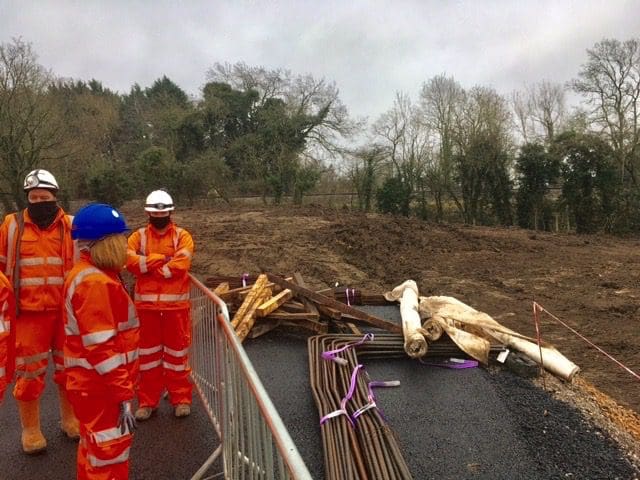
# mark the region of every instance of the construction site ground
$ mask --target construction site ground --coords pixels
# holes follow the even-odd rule
[[[526,335],[536,336],[531,307],[533,299],[633,370],[640,371],[640,239],[608,236],[537,232],[515,228],[499,228],[446,224],[375,214],[364,214],[347,209],[313,205],[301,207],[267,207],[255,205],[180,208],[175,214],[177,222],[191,230],[196,242],[195,273],[202,278],[212,275],[238,275],[268,271],[285,275],[300,272],[309,286],[320,289],[337,284],[382,293],[407,279],[415,279],[422,295],[449,295],[491,315],[504,325]],[[547,387],[555,396],[575,405],[616,437],[627,450],[638,455],[640,397],[638,393],[638,380],[551,318],[543,314],[541,328],[542,339],[551,343],[582,368],[577,386],[547,378]],[[144,216],[137,207],[127,206],[124,211],[133,224],[143,224]],[[608,402],[608,395],[624,408],[619,410]],[[602,405],[608,408],[606,417],[602,415]]]

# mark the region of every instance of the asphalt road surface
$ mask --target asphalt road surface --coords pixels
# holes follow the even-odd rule
[[[408,359],[363,361],[372,380],[400,380],[402,386],[395,388],[381,388],[376,390],[377,403],[397,434],[406,460],[416,480],[477,479],[497,480],[598,479],[606,480],[638,478],[638,474],[615,444],[604,433],[593,426],[575,409],[554,399],[528,381],[503,370],[494,371],[478,368],[456,370],[423,365]],[[323,458],[318,415],[309,384],[308,358],[306,337],[276,331],[245,344],[245,348],[309,469],[317,480],[324,478]],[[397,307],[385,307],[381,309],[366,309],[382,317],[399,320]]]

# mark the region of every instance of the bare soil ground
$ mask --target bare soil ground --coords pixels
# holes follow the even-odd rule
[[[513,228],[494,228],[441,224],[374,214],[363,214],[317,206],[275,208],[241,206],[233,207],[219,206],[208,208],[182,208],[174,216],[177,222],[192,232],[196,243],[194,272],[201,277],[215,274],[240,276],[245,272],[254,273],[264,270],[282,274],[301,273],[310,285],[319,288],[340,284],[382,293],[407,279],[415,279],[423,295],[449,295],[493,316],[504,325],[526,335],[536,335],[531,312],[533,299],[636,372],[640,371],[640,239],[619,239],[603,235],[583,236],[534,232]],[[640,412],[639,383],[635,378],[549,317],[542,316],[542,336],[582,368],[582,378],[633,411]],[[129,206],[123,210],[134,226],[143,224],[144,216],[138,207]]]

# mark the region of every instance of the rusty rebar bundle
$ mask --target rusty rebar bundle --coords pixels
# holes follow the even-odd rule
[[[406,358],[403,335],[397,334],[377,334],[373,340],[362,342],[363,337],[358,335],[323,335],[311,337],[308,341],[311,386],[321,420],[321,431],[324,453],[325,477],[329,480],[375,480],[379,479],[402,480],[412,478],[395,434],[377,407],[366,371],[359,362],[359,358]],[[468,358],[446,335],[441,340],[431,343],[426,357],[451,357]],[[353,346],[334,355],[338,361],[324,358],[323,353],[339,350],[349,344]],[[351,397],[344,401],[355,378],[355,388]],[[493,352],[499,351],[502,347],[497,345],[492,347]]]

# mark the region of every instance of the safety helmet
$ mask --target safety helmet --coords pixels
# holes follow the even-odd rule
[[[127,232],[129,229],[124,218],[121,213],[111,206],[106,204],[93,203],[82,207],[73,218],[71,235],[73,240],[82,240],[95,241],[114,234],[121,234]]]
[[[162,190],[155,190],[148,195],[146,199],[145,206],[145,211],[150,212],[169,212],[174,210],[174,206],[172,198],[166,191]]]
[[[30,172],[25,178],[23,188],[25,192],[34,189],[43,189],[52,190],[56,192],[60,189],[54,176],[49,171],[42,169],[37,169]]]

